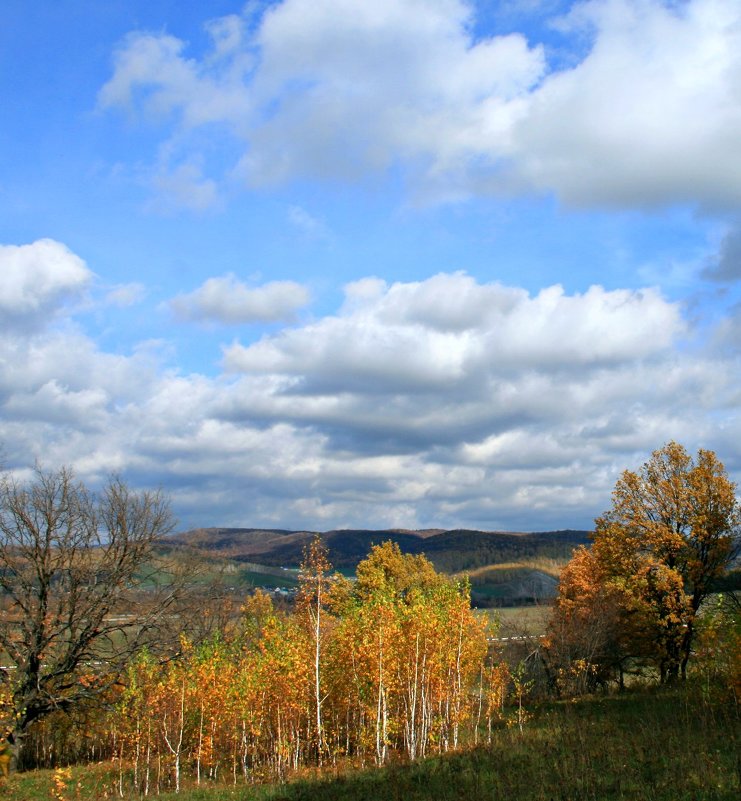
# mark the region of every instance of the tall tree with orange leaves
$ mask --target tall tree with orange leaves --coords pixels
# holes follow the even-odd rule
[[[701,449],[693,459],[679,443],[671,442],[652,453],[651,458],[636,472],[626,470],[616,484],[610,509],[597,520],[589,572],[580,568],[586,567],[584,554],[576,554],[579,565],[571,564],[564,575],[556,610],[582,620],[586,609],[609,598],[618,604],[620,621],[615,636],[623,636],[628,630],[635,641],[632,650],[652,655],[663,683],[685,676],[692,649],[697,614],[715,579],[723,573],[738,551],[741,515],[735,487],[714,452]],[[577,585],[588,573],[598,586],[580,592]]]

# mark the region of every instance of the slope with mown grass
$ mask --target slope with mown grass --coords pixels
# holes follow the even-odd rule
[[[504,562],[485,566],[458,574],[461,577],[466,577],[470,581],[472,604],[478,607],[505,605],[530,604],[551,601],[556,595],[560,571],[566,563],[565,559],[547,559],[541,558],[516,562]]]

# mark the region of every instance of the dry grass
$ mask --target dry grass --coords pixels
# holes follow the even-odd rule
[[[502,577],[515,571],[527,570],[542,572],[557,579],[566,563],[565,559],[561,560],[546,558],[538,558],[536,559],[492,564],[456,574],[460,578],[467,576],[473,584],[483,583],[493,580],[509,580]]]

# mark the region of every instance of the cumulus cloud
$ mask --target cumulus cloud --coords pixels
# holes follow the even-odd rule
[[[566,17],[550,19],[567,41],[577,40],[584,55],[576,64],[549,64],[543,47],[518,33],[474,38],[475,5],[464,0],[383,0],[359,4],[353,0],[287,0],[270,6],[255,20],[232,16],[210,23],[211,49],[199,58],[188,53],[187,44],[168,34],[133,33],[116,53],[113,76],[100,91],[100,104],[173,121],[175,133],[166,151],[172,159],[191,158],[201,145],[187,135],[204,126],[219,126],[244,150],[229,175],[253,187],[301,178],[350,180],[400,165],[415,191],[446,200],[481,193],[552,191],[568,203],[631,206],[695,203],[716,207],[736,204],[741,198],[741,172],[735,146],[741,135],[741,9],[735,0],[689,0],[680,4],[658,0],[593,0],[576,4]],[[175,186],[188,177],[175,162],[158,166],[159,181],[170,170]],[[210,201],[213,188],[203,180],[194,196],[199,204]]]
[[[434,170],[446,170],[469,156],[481,156],[481,136],[499,155],[514,117],[519,113],[519,95],[538,81],[545,67],[542,49],[529,47],[522,35],[514,34],[472,42],[468,29],[473,10],[464,1],[386,0],[361,5],[351,0],[290,0],[267,8],[251,37],[235,34],[228,49],[219,51],[216,40],[201,59],[187,57],[185,43],[169,35],[132,34],[116,53],[113,76],[100,92],[99,101],[104,108],[119,107],[161,119],[174,119],[179,137],[203,125],[219,125],[248,146],[232,174],[252,186],[277,183],[298,176],[348,180],[405,160],[422,158]]]
[[[455,469],[477,481],[500,465],[489,444],[504,435],[542,444],[530,452],[535,462],[543,457],[543,442],[558,443],[563,464],[586,447],[605,448],[608,437],[613,435],[616,450],[645,440],[676,427],[677,391],[699,403],[696,366],[674,364],[674,350],[686,331],[678,306],[651,290],[609,292],[599,287],[571,296],[554,286],[533,296],[521,289],[480,283],[461,273],[435,276],[423,282],[386,284],[378,279],[366,279],[346,287],[346,301],[339,313],[246,345],[235,343],[225,349],[225,368],[244,376],[239,382],[242,391],[223,399],[219,414],[230,421],[280,419],[324,432],[329,452],[413,458],[446,474]],[[531,481],[520,474],[521,453],[507,468],[517,470],[518,481]],[[642,414],[657,428],[649,432],[638,419]],[[717,398],[724,395],[716,379]],[[433,494],[441,488],[427,485]]]
[[[182,525],[267,525],[287,527],[479,526],[487,529],[586,526],[609,502],[610,491],[620,470],[641,463],[652,449],[673,437],[689,446],[715,447],[733,471],[741,469],[736,409],[740,398],[738,351],[694,350],[679,306],[654,291],[592,289],[575,295],[555,286],[534,294],[517,287],[480,283],[462,272],[406,283],[367,278],[347,285],[342,306],[334,313],[224,350],[229,373],[212,377],[164,369],[145,346],[126,356],[103,351],[78,324],[37,329],[22,326],[0,340],[0,436],[10,469],[24,469],[38,457],[47,467],[70,463],[84,480],[94,483],[116,470],[136,487],[163,486],[171,495]],[[88,280],[86,267],[61,281],[59,290],[35,289],[47,303]],[[238,300],[247,288],[229,276],[214,281]],[[78,268],[82,261],[59,244],[49,250],[48,272],[59,253]],[[243,319],[244,303],[230,313],[215,301],[209,316]],[[203,316],[209,305],[191,297],[185,307]],[[31,290],[24,287],[15,296],[21,303]],[[58,307],[59,313],[74,314],[74,307]]]
[[[542,189],[555,189],[562,198],[575,203],[646,206],[671,203],[697,202],[713,206],[729,206],[741,201],[741,168],[733,146],[741,132],[741,7],[732,0],[692,0],[678,4],[654,0],[596,0],[578,5],[562,23],[566,31],[586,28],[594,42],[586,58],[572,69],[552,73],[530,97],[528,113],[515,124],[514,168],[531,184]]]
[[[202,212],[217,206],[220,201],[217,182],[204,175],[201,160],[197,158],[193,158],[174,166],[164,164],[152,179],[152,184],[157,192],[157,198],[149,203],[149,209],[165,213],[181,207],[197,212]]]
[[[432,171],[448,170],[466,156],[480,153],[483,139],[500,154],[513,118],[518,115],[518,96],[536,83],[545,69],[542,49],[529,47],[521,35],[500,36],[473,43],[468,29],[473,9],[461,0],[438,2],[385,0],[360,6],[350,0],[291,0],[269,9],[255,38],[262,60],[252,83],[263,111],[252,132],[252,147],[240,164],[243,177],[252,184],[274,183],[301,173],[314,177],[348,179],[410,159],[424,158]],[[266,113],[278,97],[282,100],[278,111]]]
[[[242,21],[233,16],[212,22],[208,27],[213,47],[201,63],[184,57],[185,43],[173,36],[165,34],[131,33],[114,55],[114,75],[99,92],[99,102],[102,108],[121,106],[134,114],[139,106],[148,114],[159,118],[178,113],[185,128],[227,121],[237,125],[250,110],[249,93],[244,85],[252,60],[242,52]]]
[[[583,294],[567,296],[559,285],[543,290],[533,297],[523,290],[494,284],[478,285],[470,276],[459,274],[435,276],[427,281],[386,286],[383,282],[352,284],[346,290],[348,301],[344,313],[317,321],[304,328],[286,331],[246,347],[234,343],[225,353],[225,364],[230,370],[299,376],[311,387],[366,386],[373,391],[431,391],[474,380],[491,371],[506,372],[534,367],[547,371],[591,365],[612,364],[651,356],[669,346],[683,328],[678,308],[664,300],[656,290],[608,292],[596,285]]]
[[[66,300],[80,296],[90,283],[93,276],[83,260],[74,254],[65,245],[50,239],[42,239],[27,245],[0,245],[0,311],[5,326],[37,326],[45,323],[56,314],[59,308]]]
[[[248,287],[231,274],[221,277],[210,278],[202,286],[190,293],[179,295],[169,302],[170,309],[177,317],[183,320],[216,322],[226,324],[285,321],[293,318],[297,310],[309,303],[309,291],[303,286],[293,281],[273,281],[258,287]]]

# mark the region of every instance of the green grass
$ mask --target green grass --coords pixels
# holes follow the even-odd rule
[[[696,687],[682,687],[549,704],[536,709],[521,734],[518,728],[502,726],[494,731],[493,744],[412,764],[399,763],[380,770],[334,769],[333,775],[322,778],[303,778],[281,786],[188,788],[179,794],[160,794],[161,801],[225,801],[230,798],[257,801],[447,801],[462,799],[501,799],[505,801],[728,801],[741,797],[741,723],[738,707],[730,702],[710,706]],[[74,767],[64,798],[68,801],[87,801],[116,797],[117,768],[109,764]],[[36,771],[12,777],[3,797],[21,801],[50,800],[53,771]]]
[[[294,588],[298,586],[298,582],[295,577],[288,574],[279,575],[247,570],[242,570],[239,574],[238,582],[234,582],[241,587],[262,587],[273,588],[277,587],[288,588]]]
[[[515,636],[519,634],[539,635],[545,633],[547,620],[551,610],[550,606],[523,605],[514,607],[504,607],[477,609],[476,612],[490,620],[497,627],[500,636]]]
[[[481,607],[505,605],[520,603],[533,603],[534,599],[543,600],[551,599],[555,593],[559,575],[566,560],[535,558],[527,560],[505,562],[487,565],[471,570],[458,573],[459,577],[466,576],[470,582],[472,603]]]

